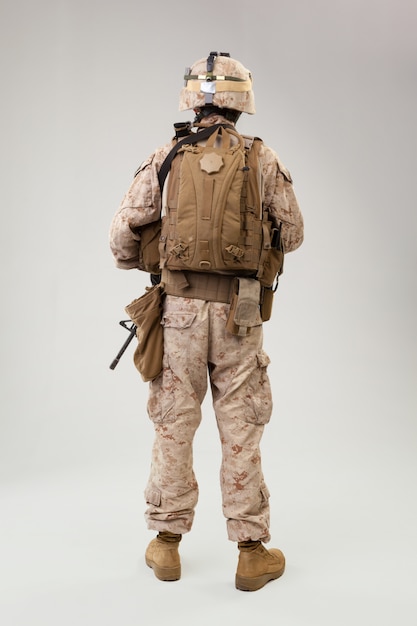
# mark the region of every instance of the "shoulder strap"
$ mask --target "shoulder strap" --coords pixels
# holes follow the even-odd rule
[[[192,133],[176,143],[163,162],[158,173],[158,177],[161,194],[162,195],[163,186],[171,166],[172,161],[181,147],[186,144],[194,144],[209,138],[219,127],[228,128],[235,128],[231,125],[225,124],[216,124],[194,133]]]

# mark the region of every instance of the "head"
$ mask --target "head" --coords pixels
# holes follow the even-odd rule
[[[187,69],[184,77],[185,83],[180,95],[180,111],[193,110],[197,113],[196,121],[200,121],[204,117],[212,115],[221,115],[235,124],[242,112],[254,114],[255,110],[254,95],[252,89],[252,79],[251,72],[242,65],[239,61],[232,59],[228,53],[211,52],[209,56],[194,63],[192,67]]]

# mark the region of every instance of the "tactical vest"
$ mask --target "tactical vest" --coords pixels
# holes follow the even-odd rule
[[[262,176],[259,159],[259,153],[262,143],[261,139],[242,136],[229,126],[219,126],[210,136],[204,146],[183,142],[170,166],[170,172],[164,197],[161,233],[159,244],[160,267],[173,271],[186,271],[235,276],[250,276],[258,279],[262,285],[269,287],[273,284],[275,277],[282,272],[283,252],[280,242],[279,229],[274,228],[263,205]]]

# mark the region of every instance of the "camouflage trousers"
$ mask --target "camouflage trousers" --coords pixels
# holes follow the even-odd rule
[[[262,348],[262,325],[253,328],[246,337],[238,337],[228,332],[225,327],[230,305],[222,303],[166,295],[162,323],[164,327],[164,357],[162,373],[150,383],[148,414],[154,424],[155,434],[150,475],[145,494],[147,505],[145,516],[149,529],[160,531],[165,530],[182,534],[191,530],[198,497],[198,485],[193,468],[193,439],[202,417],[201,406],[210,382],[214,410],[220,437],[222,456],[220,472],[223,512],[227,522],[228,538],[233,541],[260,540],[269,541],[269,493],[263,476],[259,446],[265,424],[269,421],[272,410],[271,390],[267,373],[268,357]]]

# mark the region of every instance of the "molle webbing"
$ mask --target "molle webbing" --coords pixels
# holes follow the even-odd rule
[[[260,172],[259,153],[261,141],[253,138],[245,138],[232,129],[220,127],[209,138],[205,146],[182,146],[178,157],[172,161],[167,194],[167,209],[163,220],[160,247],[161,266],[174,271],[193,271],[220,274],[228,273],[236,275],[255,275],[262,281],[265,259],[271,247],[271,225],[268,212],[262,207],[262,177]],[[230,135],[238,139],[238,143],[231,146]],[[220,145],[215,144],[215,138],[220,138]]]
[[[165,268],[162,271],[161,281],[164,285],[164,292],[168,295],[183,297],[195,298],[210,301],[230,303],[233,295],[233,285],[234,277],[217,274],[213,274],[187,271],[170,271]]]

